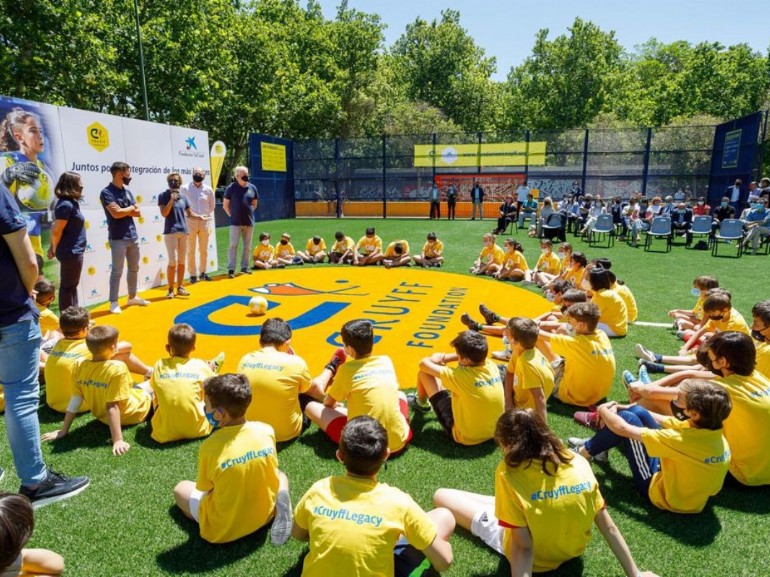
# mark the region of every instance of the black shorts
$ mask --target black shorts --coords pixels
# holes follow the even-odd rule
[[[439,577],[438,573],[432,566],[423,553],[411,545],[402,537],[396,544],[394,548],[394,577]]]
[[[428,399],[436,415],[437,419],[445,431],[453,438],[454,417],[451,402],[451,393],[446,390],[440,390]]]

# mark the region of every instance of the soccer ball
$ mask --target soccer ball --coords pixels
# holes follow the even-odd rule
[[[255,296],[250,299],[249,304],[249,308],[252,314],[259,316],[261,316],[265,314],[268,308],[268,304],[266,299],[261,296]]]
[[[17,181],[18,185],[16,192],[17,197],[20,203],[29,210],[36,211],[42,211],[48,209],[52,202],[53,198],[53,188],[51,184],[51,178],[46,172],[41,170],[38,176],[31,185]]]

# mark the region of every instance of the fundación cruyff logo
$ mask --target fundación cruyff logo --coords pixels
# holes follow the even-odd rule
[[[90,146],[99,152],[103,151],[110,146],[109,135],[109,131],[98,122],[93,122],[86,128],[87,136],[87,140]]]

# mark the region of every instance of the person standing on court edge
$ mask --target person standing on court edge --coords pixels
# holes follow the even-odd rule
[[[440,210],[441,194],[437,183],[434,182],[431,189],[430,196],[430,213],[429,217],[431,220],[435,218],[440,220]]]
[[[192,177],[192,182],[182,187],[182,195],[188,200],[190,212],[187,218],[187,223],[189,232],[187,250],[187,262],[191,284],[196,283],[198,279],[207,281],[211,280],[207,273],[208,246],[215,207],[215,195],[213,190],[204,183],[205,173],[202,167],[194,167]],[[196,266],[196,240],[198,245],[200,269],[200,277]]]
[[[15,200],[6,186],[0,182],[0,381],[4,386],[6,431],[16,471],[21,483],[19,492],[27,497],[37,506],[67,498],[84,490],[90,484],[87,477],[70,478],[47,469],[42,453],[38,412],[39,398],[38,368],[41,333],[37,308],[31,295],[38,276],[37,260],[27,232],[27,223],[17,208]],[[0,467],[0,479],[5,472]]]
[[[457,197],[457,190],[454,184],[450,184],[447,190],[447,220],[454,220],[455,218],[456,203]]]
[[[114,162],[111,167],[112,182],[101,191],[100,198],[108,223],[108,232],[112,261],[109,292],[110,312],[114,314],[120,314],[122,310],[118,303],[120,281],[122,276],[125,263],[128,263],[127,283],[128,287],[128,296],[127,305],[147,306],[151,303],[137,296],[137,287],[140,258],[139,240],[134,219],[141,217],[141,211],[132,193],[127,187],[131,180],[131,167],[123,162]]]
[[[470,195],[472,203],[472,216],[471,220],[475,220],[476,216],[477,208],[479,213],[480,220],[483,220],[483,207],[484,191],[482,187],[475,181],[471,190]]]
[[[249,182],[248,168],[239,165],[235,170],[235,180],[227,188],[224,194],[223,209],[230,219],[228,258],[228,278],[233,278],[235,274],[236,262],[239,239],[243,239],[243,249],[240,268],[242,273],[250,274],[249,268],[254,219],[254,212],[257,208],[258,198],[258,192],[255,186]]]

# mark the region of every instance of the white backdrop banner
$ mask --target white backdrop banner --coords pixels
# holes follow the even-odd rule
[[[208,183],[211,187],[208,133],[202,131],[62,107],[57,107],[24,100],[0,97],[0,112],[4,117],[16,108],[27,110],[40,117],[45,139],[45,150],[37,159],[45,165],[54,185],[62,171],[71,170],[79,173],[85,186],[81,207],[85,216],[88,243],[80,286],[80,301],[84,306],[100,303],[108,300],[111,259],[105,213],[99,201],[99,193],[111,180],[110,167],[113,162],[123,161],[131,165],[133,178],[130,187],[143,215],[135,220],[139,237],[141,254],[139,278],[139,291],[164,284],[166,280],[167,255],[163,238],[163,220],[156,199],[166,187],[166,176],[173,171],[182,174],[183,184],[190,181],[193,167],[201,166],[208,176]],[[218,269],[216,235],[210,235],[208,273]],[[125,297],[127,288],[124,271],[120,294]]]

